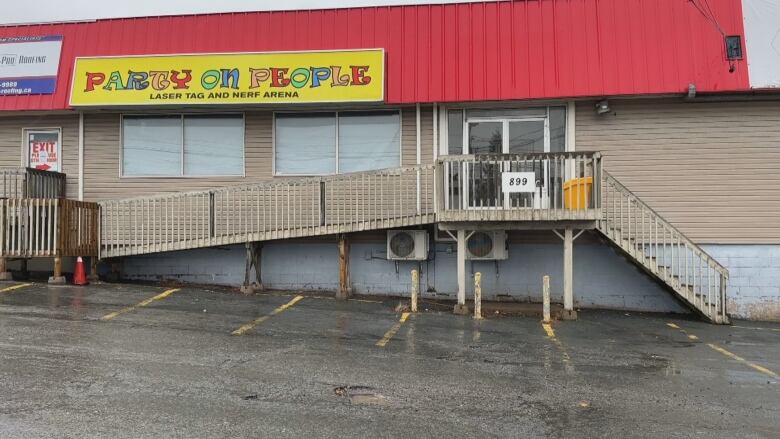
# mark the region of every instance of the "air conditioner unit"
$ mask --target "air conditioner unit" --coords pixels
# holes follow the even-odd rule
[[[428,232],[424,230],[390,230],[387,234],[387,251],[388,259],[393,260],[426,260],[428,256]]]
[[[503,260],[508,259],[508,254],[506,241],[507,236],[505,231],[490,231],[484,232],[480,231],[476,231],[467,239],[466,246],[466,259],[471,260]]]

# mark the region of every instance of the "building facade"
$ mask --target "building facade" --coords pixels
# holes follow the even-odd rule
[[[340,291],[347,293],[405,295],[412,289],[411,270],[419,271],[421,296],[456,300],[461,304],[473,293],[475,272],[482,273],[483,296],[495,300],[540,301],[542,276],[551,275],[553,297],[567,306],[700,313],[717,322],[716,316],[779,320],[780,308],[780,102],[760,44],[770,33],[757,26],[753,34],[741,0],[663,1],[529,0],[451,4],[155,17],[0,28],[0,42],[37,53],[10,59],[50,62],[52,46],[60,43],[52,91],[0,71],[0,132],[0,168],[31,167],[65,173],[64,197],[99,204],[97,255],[128,279],[242,285],[248,273],[266,288]],[[19,270],[23,259],[42,254],[7,250],[34,240],[32,213],[21,223],[16,205],[8,204],[3,235],[8,269]],[[21,198],[6,185],[6,202]]]

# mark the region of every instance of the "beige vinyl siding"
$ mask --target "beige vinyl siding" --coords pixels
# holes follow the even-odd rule
[[[401,114],[401,122],[402,126],[401,133],[402,140],[401,153],[402,155],[401,160],[402,166],[412,166],[416,164],[417,160],[416,135],[416,111],[415,107],[403,107]]]
[[[26,147],[24,147],[23,129],[30,128],[61,128],[61,171],[67,175],[67,183],[66,194],[69,198],[78,199],[78,114],[63,114],[58,115],[14,116],[10,117],[0,116],[0,166],[7,167],[19,167],[24,166],[25,162]]]
[[[593,101],[577,103],[576,126],[576,150],[581,151],[602,151],[605,157],[604,168],[665,218],[698,243],[780,243],[780,102],[772,101],[690,103],[678,100],[611,100],[612,113],[601,116],[595,114]]]
[[[402,112],[402,166],[412,166],[417,164],[417,146],[416,107],[403,107]],[[421,164],[428,164],[433,163],[433,111],[431,106],[421,106]]]
[[[421,111],[421,164],[430,164],[434,162],[434,151],[433,128],[433,106],[422,106]]]
[[[211,177],[207,178],[191,177],[179,178],[157,177],[148,178],[134,177],[120,177],[120,166],[121,148],[120,141],[121,123],[119,114],[85,114],[85,200],[96,200],[125,198],[152,194],[199,190],[223,186],[273,179],[273,113],[269,111],[245,112],[245,177]],[[402,156],[404,165],[416,164],[416,119],[414,107],[405,107],[402,112]],[[422,127],[423,150],[421,157],[431,163],[433,159],[431,147],[426,151],[425,145],[432,145],[432,110],[428,108],[423,112]],[[285,179],[295,177],[276,177]]]

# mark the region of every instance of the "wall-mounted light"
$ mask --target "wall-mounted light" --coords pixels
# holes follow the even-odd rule
[[[596,104],[595,108],[598,115],[602,115],[611,112],[611,109],[609,105],[609,101],[607,99],[603,99]]]

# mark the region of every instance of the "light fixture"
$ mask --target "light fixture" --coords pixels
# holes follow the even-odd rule
[[[602,115],[611,112],[611,109],[609,105],[609,101],[607,99],[603,99],[596,104],[595,108],[598,115]]]

